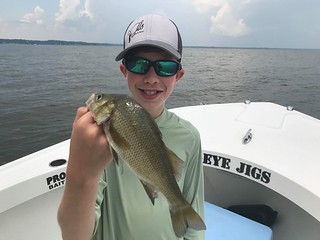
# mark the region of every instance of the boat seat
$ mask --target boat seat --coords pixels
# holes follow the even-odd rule
[[[277,218],[278,213],[275,211],[270,207],[264,204],[255,204],[253,205],[236,205],[230,206],[227,208],[228,210],[260,223],[270,227],[274,224]]]
[[[205,235],[205,239],[209,240],[213,239],[226,240],[235,240],[233,239],[242,240],[272,240],[272,232],[271,228],[259,223],[239,215],[230,211],[217,206],[207,202],[205,202],[205,221],[207,229]]]

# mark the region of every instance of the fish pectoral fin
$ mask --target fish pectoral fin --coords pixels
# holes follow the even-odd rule
[[[154,205],[155,199],[156,198],[158,197],[158,194],[151,185],[147,183],[142,180],[140,180],[145,190],[153,205]]]
[[[109,124],[109,129],[108,127],[109,135],[111,136],[114,143],[115,144],[120,148],[123,149],[127,149],[131,146],[129,144],[123,136],[116,130],[112,124]]]
[[[172,151],[169,148],[165,147],[169,160],[169,161],[171,164],[172,170],[176,180],[178,182],[181,178],[182,171],[184,167],[184,161],[183,161]]]
[[[119,160],[118,155],[115,150],[111,147],[110,146],[111,150],[112,153],[113,157],[113,158],[117,165],[118,167],[119,165]]]

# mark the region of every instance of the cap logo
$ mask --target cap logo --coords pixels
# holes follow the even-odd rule
[[[139,22],[134,25],[128,32],[128,42],[130,43],[132,38],[137,34],[141,33],[143,32],[144,24],[144,20],[143,20]]]

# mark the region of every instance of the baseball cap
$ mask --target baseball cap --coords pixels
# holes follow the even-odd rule
[[[125,57],[125,56],[131,49],[142,46],[150,46],[159,48],[167,52],[172,55],[179,60],[181,59],[182,55],[182,42],[180,34],[178,29],[174,22],[164,16],[152,14],[143,16],[142,16],[131,22],[125,32],[124,36],[123,49],[116,58],[115,60],[118,61]]]

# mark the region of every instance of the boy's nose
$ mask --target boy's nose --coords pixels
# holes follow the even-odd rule
[[[147,83],[154,84],[159,82],[159,78],[154,69],[152,65],[149,69],[149,70],[145,75],[144,82]]]

